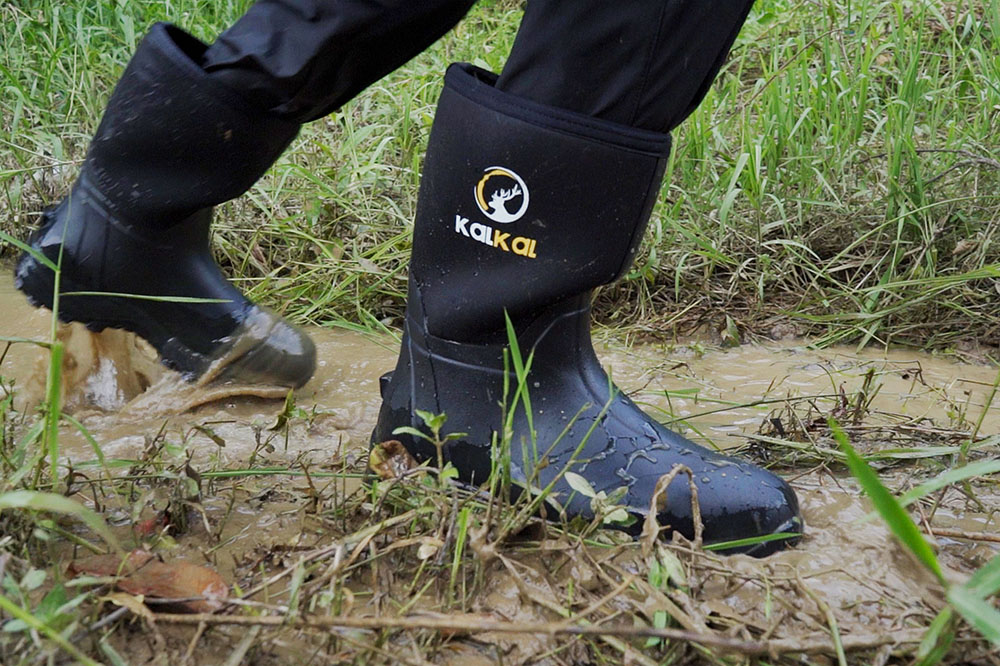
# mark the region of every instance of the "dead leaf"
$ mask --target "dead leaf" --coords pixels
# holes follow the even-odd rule
[[[142,550],[134,550],[126,555],[124,559],[119,555],[113,554],[95,556],[72,561],[67,568],[67,575],[74,577],[81,574],[87,574],[97,576],[107,576],[130,575],[155,557],[152,553]]]
[[[134,534],[140,537],[145,537],[157,534],[163,528],[169,525],[169,519],[165,511],[161,511],[152,517],[137,521],[132,527]]]
[[[127,608],[130,612],[151,622],[155,622],[155,617],[151,610],[145,606],[143,597],[119,592],[115,592],[101,599],[109,601],[119,606]]]
[[[399,440],[389,440],[372,446],[369,456],[369,468],[382,479],[400,478],[413,468],[417,467],[416,461]]]
[[[980,243],[976,240],[970,239],[961,239],[956,244],[951,254],[953,257],[968,253],[978,248]]]
[[[434,556],[444,544],[442,540],[432,537],[427,537],[421,540],[422,542],[418,550],[418,558],[421,560],[426,560]]]
[[[82,574],[116,577],[115,587],[125,593],[155,599],[175,599],[182,600],[170,605],[174,611],[196,613],[213,612],[221,608],[229,592],[228,586],[218,573],[206,567],[181,560],[170,562],[163,562],[147,551],[134,550],[123,559],[120,555],[101,555],[74,561],[68,566],[67,573],[70,577]],[[158,605],[157,609],[163,609],[165,605]],[[196,597],[204,599],[190,599]]]

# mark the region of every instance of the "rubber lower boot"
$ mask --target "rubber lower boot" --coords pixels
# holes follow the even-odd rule
[[[210,253],[209,234],[213,206],[243,194],[267,169],[297,134],[298,126],[255,109],[235,93],[209,79],[197,62],[207,46],[172,25],[156,24],[140,44],[111,97],[76,183],[65,200],[44,213],[42,226],[28,239],[33,251],[22,254],[15,272],[15,284],[36,306],[52,307],[56,281],[51,265],[60,265],[58,314],[62,320],[82,322],[94,331],[109,327],[131,330],[148,341],[159,353],[164,364],[195,381],[228,380],[299,387],[311,377],[315,367],[315,346],[306,334],[273,313],[250,302],[226,280]]]
[[[436,460],[436,448],[426,440],[396,431],[403,426],[428,432],[417,410],[447,415],[444,454],[467,483],[483,484],[494,469],[493,444],[503,440],[505,419],[510,415],[510,478],[522,487],[552,488],[552,496],[568,516],[594,517],[591,499],[571,489],[564,473],[580,474],[597,493],[622,493],[620,502],[637,520],[628,529],[638,533],[652,508],[664,535],[676,530],[690,538],[696,534],[689,477],[682,472],[658,495],[657,482],[680,464],[691,473],[707,544],[775,535],[779,538],[730,549],[761,557],[794,542],[803,528],[796,496],[785,481],[758,466],[699,447],[653,420],[611,383],[595,355],[590,336],[590,299],[593,288],[618,278],[630,266],[657,194],[669,148],[669,136],[629,128],[518,99],[493,88],[494,76],[470,66],[454,66],[448,71],[428,149],[416,218],[407,312],[401,351],[396,368],[383,384],[383,402],[372,442],[399,439],[418,460]],[[514,327],[521,356],[531,361],[524,386],[528,400],[517,397],[513,358],[507,350],[506,316]]]

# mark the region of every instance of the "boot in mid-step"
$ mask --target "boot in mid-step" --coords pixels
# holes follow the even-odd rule
[[[307,335],[271,311],[253,304],[227,281],[212,257],[208,239],[213,206],[243,194],[262,175],[296,135],[300,126],[256,109],[237,94],[210,80],[197,62],[206,45],[173,26],[158,23],[142,41],[112,95],[74,186],[59,204],[44,212],[42,224],[28,241],[35,253],[23,253],[15,272],[15,283],[34,305],[52,308],[56,285],[54,265],[60,265],[58,314],[62,320],[82,322],[95,332],[111,326],[137,333],[156,349],[165,365],[198,382],[231,380],[296,387],[306,383],[315,369],[315,346]]]

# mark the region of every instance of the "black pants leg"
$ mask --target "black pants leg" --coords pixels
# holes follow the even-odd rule
[[[751,0],[530,0],[513,49],[497,84],[501,89],[539,102],[646,129],[669,132],[697,106],[718,71],[750,9]],[[324,116],[428,46],[465,15],[473,0],[260,0],[234,26],[221,35],[204,56],[203,67],[222,83],[237,89],[282,116],[303,122]]]
[[[514,46],[498,82],[499,89],[537,101],[638,128],[668,133],[682,122],[702,100],[723,63],[754,1],[750,0],[529,0]]]
[[[423,51],[463,17],[476,0],[258,0],[243,17],[221,35],[205,54],[201,65],[216,79],[284,118],[306,123],[329,114],[367,87]]]

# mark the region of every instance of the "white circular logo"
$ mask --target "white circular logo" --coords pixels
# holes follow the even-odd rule
[[[509,169],[498,166],[493,166],[486,169],[484,175],[475,187],[475,197],[477,205],[483,214],[492,221],[499,223],[510,223],[519,219],[526,213],[529,202],[529,196],[528,189],[521,177]],[[507,204],[513,204],[519,197],[521,201],[520,205],[512,214]]]

